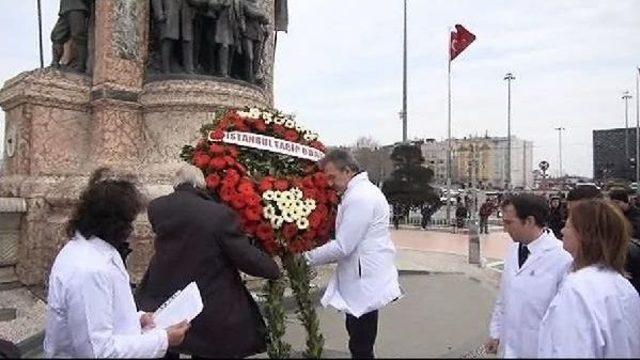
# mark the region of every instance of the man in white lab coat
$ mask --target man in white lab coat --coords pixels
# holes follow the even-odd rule
[[[546,199],[530,194],[511,195],[502,204],[504,227],[514,242],[510,247],[505,259],[498,298],[496,300],[490,326],[490,338],[486,344],[487,351],[494,354],[500,349],[500,355],[506,358],[531,358],[537,355],[539,325],[551,301],[556,294],[571,265],[572,259],[571,255],[563,249],[562,244],[549,230],[545,229],[550,212]]]
[[[338,209],[335,239],[303,255],[311,266],[337,262],[336,271],[330,281],[321,302],[325,306],[329,305],[346,313],[346,327],[350,338],[348,345],[353,358],[374,358],[373,350],[377,332],[378,310],[401,296],[397,270],[395,266],[395,247],[391,240],[389,231],[390,207],[380,189],[370,182],[366,172],[361,172],[358,163],[348,151],[336,150],[326,155],[321,164],[333,187],[343,195]]]

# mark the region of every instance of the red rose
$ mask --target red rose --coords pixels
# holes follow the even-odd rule
[[[238,149],[234,146],[228,146],[226,149],[229,155],[233,157],[233,158],[237,158],[239,154],[239,153]]]
[[[209,151],[213,154],[216,155],[220,155],[224,153],[225,151],[225,147],[222,145],[214,143],[209,147]]]
[[[210,158],[207,154],[202,153],[198,153],[194,156],[193,161],[194,165],[199,168],[203,170],[207,168],[211,159]]]
[[[227,184],[223,184],[222,188],[220,190],[220,198],[225,202],[229,203],[236,194],[237,194],[235,190],[232,186],[228,186]]]
[[[257,221],[261,220],[262,212],[262,208],[258,206],[249,206],[251,207],[247,207],[244,211],[244,217],[249,220],[253,221]]]
[[[336,192],[332,190],[327,191],[327,195],[328,199],[331,204],[338,204],[340,200]]]
[[[316,210],[315,210],[309,215],[308,219],[310,224],[310,228],[312,229],[316,229],[321,225],[322,221],[325,218]]]
[[[215,157],[210,160],[209,165],[212,168],[217,171],[224,169],[227,165],[227,163],[223,158],[219,157]]]
[[[313,230],[308,230],[302,235],[305,240],[310,241],[315,241],[317,235],[315,231]]]
[[[327,216],[329,212],[329,211],[328,207],[324,204],[321,203],[316,206],[315,211],[317,211],[323,218]]]
[[[210,131],[209,137],[214,140],[221,140],[223,139],[225,134],[223,130],[219,129],[216,130],[211,132]]]
[[[267,128],[267,126],[263,120],[258,120],[254,121],[252,125],[253,125],[254,129],[258,130],[258,131],[263,133],[266,132]]]
[[[238,168],[239,173],[244,175],[245,174],[247,173],[247,169],[241,164],[240,163],[236,163],[235,166],[237,170]]]
[[[223,157],[223,158],[226,162],[229,167],[233,166],[236,162],[235,159],[231,156],[227,156],[229,155]]]
[[[229,169],[225,172],[225,176],[222,182],[231,187],[235,187],[238,183],[240,180],[240,176],[238,172],[233,169]]]
[[[261,203],[261,197],[255,193],[253,193],[245,197],[245,202],[246,202],[248,206],[259,206]]]
[[[291,223],[288,223],[283,226],[282,231],[283,236],[288,240],[292,240],[297,234],[298,233],[298,229],[295,224]]]
[[[318,172],[313,175],[313,180],[316,186],[321,188],[325,188],[328,187],[329,182],[326,174],[322,172]]]
[[[238,192],[242,194],[252,194],[254,193],[254,189],[253,185],[250,181],[246,180],[242,180],[238,186]]]
[[[317,191],[316,194],[317,194],[316,198],[316,202],[319,203],[326,203],[328,199],[326,193],[323,191]]]
[[[217,188],[221,181],[220,178],[221,177],[217,174],[211,174],[207,176],[206,181],[206,185],[209,190],[213,191]]]
[[[264,241],[266,241],[273,240],[275,236],[274,230],[273,229],[269,223],[264,223],[264,222],[260,224],[259,224],[256,230],[256,236],[260,239]]]
[[[329,236],[330,230],[330,226],[332,226],[328,223],[324,223],[319,227],[318,232],[319,237],[323,238]]]
[[[279,191],[286,191],[289,185],[287,181],[288,180],[281,179],[279,179],[275,181],[274,185],[275,189]]]
[[[294,142],[297,140],[298,140],[299,135],[298,134],[295,130],[286,130],[284,134],[284,139],[288,141]]]
[[[257,229],[258,223],[254,221],[246,221],[244,225],[245,232],[249,235],[252,236],[256,235],[255,234]]]
[[[234,209],[239,210],[243,209],[246,205],[246,204],[241,194],[236,194],[235,195],[231,197],[230,205],[234,208]]]
[[[234,119],[234,121],[233,125],[236,130],[244,132],[249,131],[249,128],[245,121],[241,118],[237,117],[239,118]]]
[[[279,136],[281,137],[284,136],[286,129],[285,127],[281,125],[275,124],[272,128],[274,133]]]
[[[259,188],[261,192],[265,192],[269,190],[272,190],[274,184],[272,178],[266,177],[260,182],[259,187]]]
[[[315,200],[317,196],[316,191],[316,189],[303,187],[302,189],[304,198],[310,199],[314,199]]]
[[[313,180],[311,176],[306,176],[308,177],[303,178],[302,183],[304,188],[315,188]]]

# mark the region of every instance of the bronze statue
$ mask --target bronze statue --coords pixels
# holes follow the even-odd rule
[[[242,0],[242,14],[240,23],[241,29],[241,39],[242,53],[244,57],[244,79],[249,82],[256,83],[256,74],[259,69],[262,53],[262,49],[268,34],[266,26],[269,22],[268,15],[257,6],[256,0]]]
[[[91,6],[90,0],[60,0],[59,18],[51,33],[52,47],[52,62],[51,66],[58,68],[62,65],[60,62],[64,53],[65,43],[70,42],[70,48],[74,55],[74,60],[69,69],[76,72],[82,73],[86,72],[87,53],[88,25]]]
[[[161,52],[162,62],[162,71],[165,73],[171,73],[171,58],[175,42],[181,42],[182,46],[182,59],[185,72],[190,73],[194,73],[193,50],[193,23],[195,15],[195,10],[187,0],[152,0],[153,11],[155,19],[160,25]]]

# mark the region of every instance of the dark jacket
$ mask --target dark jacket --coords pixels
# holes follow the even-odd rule
[[[632,204],[629,209],[625,214],[625,216],[631,224],[633,233],[632,237],[636,239],[640,239],[640,210],[634,206]]]
[[[626,262],[625,269],[631,277],[629,280],[636,290],[640,295],[640,240],[636,239],[631,239],[629,244],[627,258]]]
[[[564,216],[561,206],[556,208],[551,208],[550,212],[549,221],[549,227],[554,234],[556,238],[561,239],[563,238],[561,231],[564,226]]]
[[[60,0],[59,14],[57,15],[61,16],[71,11],[80,11],[89,12],[90,8],[90,4],[89,0]]]
[[[269,256],[250,244],[248,239],[241,233],[236,214],[227,206],[217,202],[190,185],[184,184],[177,186],[175,192],[151,201],[148,210],[149,220],[155,233],[155,252],[148,269],[136,292],[136,299],[140,309],[148,312],[153,311],[175,292],[193,281],[197,283],[203,299],[204,309],[192,322],[184,342],[179,348],[170,350],[205,357],[245,357],[266,350],[266,328],[256,303],[241,281],[239,270],[251,275],[272,279],[280,277],[279,267]]]

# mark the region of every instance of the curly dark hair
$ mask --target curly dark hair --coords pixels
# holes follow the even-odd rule
[[[73,214],[66,227],[67,234],[72,237],[77,230],[83,237],[88,238],[95,236],[116,247],[127,240],[133,229],[132,223],[144,207],[144,200],[131,179],[114,179],[107,176],[110,170],[106,168],[100,168],[93,173],[86,188],[82,193]]]

